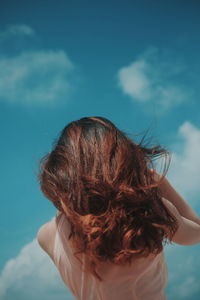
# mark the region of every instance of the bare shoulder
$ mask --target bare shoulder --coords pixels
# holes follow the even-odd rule
[[[38,242],[42,249],[46,252],[52,257],[53,255],[53,250],[54,246],[56,229],[56,225],[55,218],[52,219],[52,220],[42,225],[39,229],[37,233],[37,238]]]

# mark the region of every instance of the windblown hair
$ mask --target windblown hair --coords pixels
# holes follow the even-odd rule
[[[136,143],[110,121],[102,117],[85,117],[69,123],[63,130],[52,151],[41,160],[40,182],[43,193],[54,204],[57,209],[66,215],[71,225],[71,232],[70,237],[78,253],[85,253],[90,261],[89,268],[99,280],[103,280],[95,270],[100,262],[107,261],[117,264],[131,263],[133,257],[145,257],[152,253],[156,255],[163,251],[163,243],[170,242],[177,229],[177,220],[163,204],[158,186],[159,182],[155,180],[154,173],[149,169],[154,169],[154,161],[161,156],[165,156],[165,171],[160,180],[166,175],[167,166],[166,159],[170,154],[160,146],[148,147],[143,145],[143,138],[140,143]]]

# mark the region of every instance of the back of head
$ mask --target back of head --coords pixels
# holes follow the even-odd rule
[[[151,253],[159,254],[163,248],[163,241],[167,242],[167,238],[171,239],[176,229],[176,221],[163,204],[159,194],[158,185],[149,169],[153,167],[153,159],[159,156],[167,155],[167,152],[158,145],[150,148],[143,146],[142,142],[137,144],[107,119],[102,117],[86,117],[70,123],[64,128],[53,150],[43,159],[40,177],[42,191],[55,206],[67,216],[72,228],[71,237],[78,253],[82,252],[89,256],[91,271],[98,277],[95,268],[102,261],[108,261],[118,264],[130,262],[135,257],[147,256]],[[163,226],[168,226],[168,237]]]

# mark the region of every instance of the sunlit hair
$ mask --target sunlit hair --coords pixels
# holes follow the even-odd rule
[[[126,134],[120,130],[108,119],[101,117],[84,117],[79,120],[71,122],[64,128],[54,148],[42,161],[40,175],[41,188],[46,197],[62,212],[66,215],[71,225],[71,231],[70,238],[78,253],[85,253],[89,260],[89,269],[102,281],[95,268],[101,263],[107,261],[117,264],[131,263],[132,258],[145,257],[151,254],[158,254],[163,250],[163,246],[166,242],[170,242],[177,229],[177,221],[163,204],[159,191],[158,184],[149,168],[154,169],[154,160],[164,155],[165,161],[163,176],[165,176],[168,166],[165,158],[169,157],[169,153],[159,145],[148,147],[143,145],[143,140],[137,144]]]

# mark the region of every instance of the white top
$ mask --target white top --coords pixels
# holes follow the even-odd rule
[[[90,273],[83,272],[83,268],[86,261],[86,257],[85,254],[79,254],[79,256],[83,262],[83,266],[73,254],[74,249],[71,246],[71,242],[68,238],[70,231],[70,225],[65,215],[62,214],[56,217],[57,228],[56,232],[53,258],[56,266],[64,282],[78,300],[145,300],[165,300],[164,290],[166,286],[168,275],[167,265],[166,265],[163,251],[157,255],[150,255],[146,258],[135,259],[130,265],[115,265],[111,263],[102,263],[97,271],[103,280],[101,282]]]

